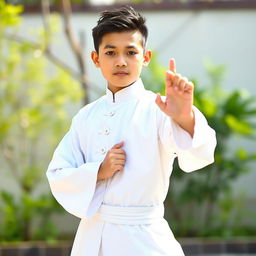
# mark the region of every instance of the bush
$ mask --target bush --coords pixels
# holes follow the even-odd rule
[[[0,225],[0,240],[6,241],[30,240],[34,239],[53,240],[57,234],[50,217],[55,213],[59,213],[61,209],[55,201],[49,192],[45,194],[39,192],[38,188],[46,182],[45,171],[58,141],[68,128],[70,118],[64,109],[68,104],[81,101],[83,95],[79,83],[71,79],[67,72],[49,63],[44,56],[44,45],[39,43],[37,48],[28,42],[15,42],[6,38],[5,33],[17,34],[21,19],[19,15],[23,7],[9,5],[0,0],[0,87],[0,144],[2,159],[1,172],[10,179],[16,182],[16,193],[11,186],[0,193],[1,202],[0,207],[2,218]],[[37,41],[44,42],[43,36]]]

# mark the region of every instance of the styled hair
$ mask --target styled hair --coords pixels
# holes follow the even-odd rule
[[[95,51],[98,52],[99,50],[99,45],[101,44],[103,36],[108,33],[129,31],[138,30],[142,35],[143,40],[142,41],[142,46],[145,47],[148,34],[147,28],[145,24],[145,18],[143,17],[130,6],[125,6],[127,7],[123,7],[109,11],[103,11],[98,21],[96,26],[92,30],[92,34],[94,43]]]

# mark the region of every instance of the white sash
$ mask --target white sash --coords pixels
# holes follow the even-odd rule
[[[164,207],[163,205],[153,206],[145,206],[143,207],[139,206],[131,207],[129,206],[125,207],[102,204],[97,213],[96,214],[97,217],[103,221],[115,224],[126,225],[138,225],[149,224],[158,219],[163,218],[164,214]]]

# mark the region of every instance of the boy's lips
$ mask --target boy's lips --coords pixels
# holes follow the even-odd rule
[[[118,71],[114,73],[114,75],[119,76],[124,76],[130,74],[127,72],[122,71]]]

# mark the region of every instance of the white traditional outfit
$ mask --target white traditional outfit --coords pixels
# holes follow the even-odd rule
[[[179,166],[186,172],[190,172],[208,165],[214,161],[214,151],[216,144],[215,132],[208,125],[206,120],[199,110],[194,107],[195,117],[195,126],[193,138],[159,109],[155,102],[156,95],[150,91],[145,90],[141,80],[113,94],[107,88],[104,96],[82,108],[74,118],[70,129],[58,146],[47,171],[47,175],[53,195],[57,200],[67,211],[81,219],[72,250],[71,256],[179,256],[184,255],[180,245],[175,239],[166,221],[163,217],[164,211],[163,205],[167,192],[174,159],[178,157]],[[121,141],[125,141],[123,148],[126,153],[126,161],[124,170],[116,173],[112,178],[97,182],[98,169],[108,150]]]

